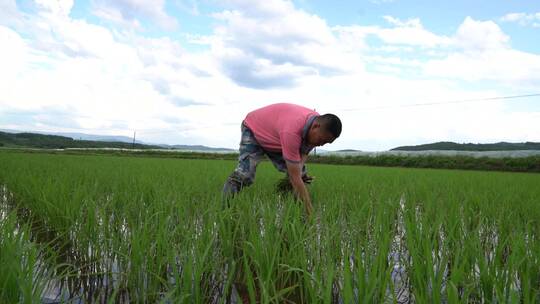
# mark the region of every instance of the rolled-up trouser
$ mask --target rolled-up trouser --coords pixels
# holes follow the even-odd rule
[[[242,122],[241,129],[241,139],[239,151],[240,153],[237,166],[232,174],[227,179],[223,188],[223,196],[228,197],[237,193],[244,187],[252,184],[255,178],[256,168],[265,155],[270,159],[276,169],[287,174],[287,169],[285,161],[281,152],[274,152],[265,150],[257,141],[252,131]],[[302,169],[302,176],[306,174],[305,164]]]

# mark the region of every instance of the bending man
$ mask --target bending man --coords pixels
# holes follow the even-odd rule
[[[309,152],[315,147],[330,143],[340,136],[342,127],[340,119],[334,114],[321,115],[313,110],[297,105],[285,103],[277,103],[253,111],[248,114],[242,123],[239,162],[234,172],[230,175],[225,183],[223,190],[224,197],[228,198],[239,192],[243,187],[251,185],[254,180],[257,166],[261,159],[266,155],[278,170],[287,174],[295,194],[304,204],[306,213],[310,215],[313,209],[310,196],[304,183],[308,183],[312,180],[307,174],[305,164]]]

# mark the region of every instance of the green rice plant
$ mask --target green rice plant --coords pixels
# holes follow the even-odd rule
[[[40,260],[42,253],[39,247],[30,240],[30,233],[28,225],[21,226],[17,224],[17,218],[14,211],[7,214],[0,214],[0,302],[5,303],[35,303],[40,301],[46,287],[49,279],[47,270]]]
[[[535,174],[422,169],[383,168],[356,166],[310,165],[310,174],[317,177],[309,187],[315,210],[313,218],[306,218],[301,205],[288,193],[276,193],[275,184],[283,175],[275,171],[269,162],[259,164],[256,183],[235,197],[227,208],[222,206],[220,192],[225,178],[235,166],[235,161],[79,155],[53,155],[41,153],[14,153],[2,151],[0,155],[0,187],[10,194],[9,206],[1,210],[2,243],[0,281],[11,286],[20,280],[21,290],[1,294],[8,301],[39,301],[47,284],[56,286],[68,298],[81,298],[88,302],[116,302],[227,303],[240,295],[262,303],[391,303],[400,301],[464,303],[479,302],[531,303],[539,301],[540,213],[538,206],[540,176]],[[26,256],[31,258],[16,259],[12,256]]]

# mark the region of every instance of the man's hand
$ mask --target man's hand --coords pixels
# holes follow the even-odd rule
[[[315,177],[309,176],[308,177],[307,173],[303,175],[302,174],[302,179],[305,184],[311,184],[311,183],[314,178]],[[300,167],[304,167],[305,164],[308,158],[308,154],[305,154],[301,155],[301,162]]]
[[[302,179],[305,184],[311,184],[311,183],[314,179],[314,177],[313,176],[309,176],[306,174],[302,176]]]
[[[301,175],[302,169],[302,163],[293,163],[288,161],[286,162],[289,178],[291,183],[295,194],[304,204],[305,210],[308,217],[312,214],[313,209],[310,197]]]

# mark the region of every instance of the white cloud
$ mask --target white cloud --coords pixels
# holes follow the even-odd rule
[[[425,66],[425,72],[429,75],[444,77],[451,77],[468,81],[490,80],[514,84],[519,84],[533,88],[540,86],[540,55],[532,54],[509,49],[497,49],[474,53],[455,53],[442,60],[433,60],[428,62]]]
[[[361,68],[361,61],[341,46],[324,20],[319,17],[294,8],[292,2],[275,0],[254,2],[237,0],[230,2],[235,8],[213,15],[225,23],[216,29],[212,47],[222,65],[223,71],[237,83],[246,87],[262,88],[294,86],[299,78],[311,75],[337,74],[349,71],[353,68]]]
[[[0,75],[1,79],[0,84],[5,83],[11,80],[12,81],[24,67],[27,60],[28,52],[26,43],[18,33],[6,27],[0,25],[0,43],[3,47],[0,59]]]
[[[18,10],[15,0],[4,0],[0,2],[0,24],[8,25],[16,27],[20,27],[21,23],[22,15]]]
[[[358,26],[354,25],[350,26],[337,26],[333,29],[340,35],[349,39],[365,40],[370,34],[378,38],[387,45],[404,45],[421,47],[426,48],[431,48],[435,47],[446,46],[451,43],[451,39],[441,35],[437,35],[425,29],[418,18],[409,19],[404,21],[398,19],[391,16],[384,16],[384,19],[394,27],[388,28],[383,28],[379,26]]]
[[[125,19],[122,14],[120,10],[112,8],[102,6],[94,8],[93,13],[96,16],[100,18],[111,22],[124,28],[132,29],[140,31],[144,29],[143,28],[139,20],[135,19]]]
[[[495,49],[505,49],[509,47],[508,43],[510,40],[509,36],[505,34],[495,22],[491,21],[479,21],[475,20],[470,17],[466,17],[465,19],[458,29],[454,39],[457,46],[458,46],[467,51],[481,51]]]
[[[35,3],[45,10],[44,11],[53,15],[60,16],[68,16],[73,6],[73,0],[35,0]]]
[[[508,85],[533,88],[540,84],[540,55],[512,49],[509,43],[510,39],[493,21],[477,21],[467,17],[458,29],[454,38],[455,44],[460,50],[451,52],[444,59],[435,59],[428,61],[423,68],[427,75],[448,78],[454,78],[469,81],[478,81],[485,80],[494,81]]]
[[[533,13],[529,14],[525,13],[511,13],[507,14],[500,18],[500,21],[505,22],[515,22],[522,26],[525,26],[540,27],[540,12],[536,12],[538,13]]]
[[[164,113],[173,114],[178,113],[181,105],[172,103],[184,97],[174,85],[166,93],[155,88],[162,76],[165,87],[184,77],[195,77],[204,73],[201,67],[194,67],[192,62],[185,58],[179,45],[168,38],[158,39],[134,38],[128,35],[120,37],[112,33],[108,28],[69,18],[69,5],[56,7],[44,2],[38,15],[33,16],[32,25],[26,29],[30,43],[26,43],[18,33],[4,26],[0,26],[0,42],[3,46],[0,76],[0,92],[0,108],[34,117],[26,128],[47,128],[44,124],[48,123],[50,128],[53,121],[64,122],[67,110],[73,123],[63,125],[68,130],[78,124],[78,128],[119,132],[118,126],[131,129],[164,125],[158,118]]]
[[[510,13],[500,18],[501,21],[510,22],[514,22],[521,21],[527,17],[528,15],[524,13]]]
[[[392,16],[387,15],[382,17],[389,23],[398,27],[407,27],[418,28],[422,28],[421,22],[420,22],[419,18],[408,19],[408,20],[403,21],[397,18],[392,17]]]
[[[165,7],[166,2],[163,0],[145,1],[147,0],[118,0],[112,1],[98,0],[94,0],[94,14],[97,16],[124,26],[132,26],[138,30],[141,26],[141,19],[147,19],[155,23],[166,30],[173,30],[177,28],[178,24],[177,20],[166,12]]]

